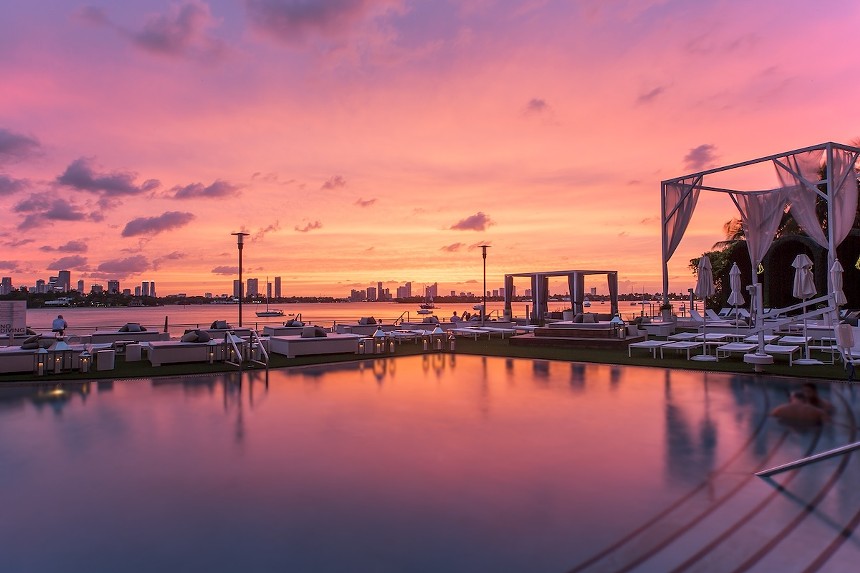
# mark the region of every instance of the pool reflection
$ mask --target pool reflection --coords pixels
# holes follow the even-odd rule
[[[262,372],[228,374],[49,388],[0,389],[0,435],[14,437],[0,442],[0,490],[7,519],[0,521],[3,570],[102,570],[147,571],[180,563],[191,569],[213,570],[565,571],[633,532],[670,532],[681,543],[685,524],[710,507],[703,521],[718,531],[738,513],[773,491],[749,476],[760,466],[789,460],[847,438],[858,401],[852,390],[821,393],[839,404],[839,420],[818,435],[788,431],[766,417],[771,407],[784,400],[789,383],[741,376],[534,360],[438,354]],[[763,508],[758,531],[793,511],[829,477],[833,465],[806,471],[786,495]],[[860,502],[844,476],[825,496],[817,512],[836,524],[850,519]],[[611,556],[620,564],[643,544],[633,538]],[[743,540],[713,551],[742,552]],[[860,475],[853,461],[843,474]],[[44,552],[39,539],[57,540]]]

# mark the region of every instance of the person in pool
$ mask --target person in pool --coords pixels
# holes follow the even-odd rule
[[[826,415],[824,411],[809,404],[803,391],[798,390],[791,393],[789,403],[778,406],[772,410],[770,415],[782,422],[807,425],[820,425],[826,420]]]
[[[811,382],[807,382],[802,385],[802,391],[806,398],[808,404],[821,410],[828,416],[832,415],[835,410],[835,408],[832,403],[820,397],[818,393],[817,386]]]

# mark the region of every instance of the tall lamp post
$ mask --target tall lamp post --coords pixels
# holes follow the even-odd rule
[[[238,260],[239,289],[238,316],[238,326],[242,328],[242,301],[244,293],[242,271],[242,255],[243,251],[244,237],[249,235],[249,233],[241,232],[235,232],[230,234],[237,236]]]
[[[487,249],[490,245],[483,244],[479,246],[482,250],[483,266],[483,300],[481,312],[481,326],[484,326],[485,317],[486,313],[486,295],[487,291],[486,282],[486,265]]]

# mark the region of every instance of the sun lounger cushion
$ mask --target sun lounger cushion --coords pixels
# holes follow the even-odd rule
[[[285,327],[300,327],[304,326],[304,323],[299,320],[293,319],[283,323]]]
[[[371,316],[369,317],[361,317],[358,322],[361,325],[370,325],[377,324],[377,322],[375,318]]]
[[[226,320],[217,320],[212,323],[212,324],[210,328],[213,329],[229,329],[230,327]]]
[[[146,331],[146,328],[142,326],[138,323],[127,323],[119,329],[119,332],[141,332]]]
[[[596,318],[594,314],[590,313],[584,313],[582,316],[582,322],[585,323],[592,324],[596,323]]]
[[[435,324],[439,322],[438,318],[434,316],[430,317],[426,317],[423,319],[423,323],[433,323]]]
[[[56,339],[52,337],[42,337],[39,335],[34,335],[24,340],[21,345],[21,350],[33,350],[39,348],[48,348],[56,342]]]
[[[302,338],[314,338],[327,337],[328,333],[320,326],[313,326],[309,325],[304,327],[303,328],[301,335]]]
[[[185,333],[181,338],[181,342],[193,342],[204,343],[208,342],[211,338],[208,332],[201,330],[192,330]]]

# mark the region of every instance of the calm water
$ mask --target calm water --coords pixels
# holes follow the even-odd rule
[[[845,539],[839,532],[860,515],[860,469],[855,456],[828,461],[777,477],[785,491],[750,475],[753,471],[856,440],[857,396],[849,385],[821,386],[822,394],[838,406],[837,419],[822,431],[800,431],[779,425],[765,414],[786,399],[787,382],[742,376],[470,356],[428,355],[271,372],[267,381],[263,374],[241,374],[91,384],[64,389],[0,388],[0,571],[215,571],[532,572],[597,571],[669,571],[690,558],[689,571],[733,571],[755,556],[751,571],[800,571],[821,558],[821,571],[850,571],[860,558],[856,536]],[[774,545],[757,558],[758,550],[770,542]]]

